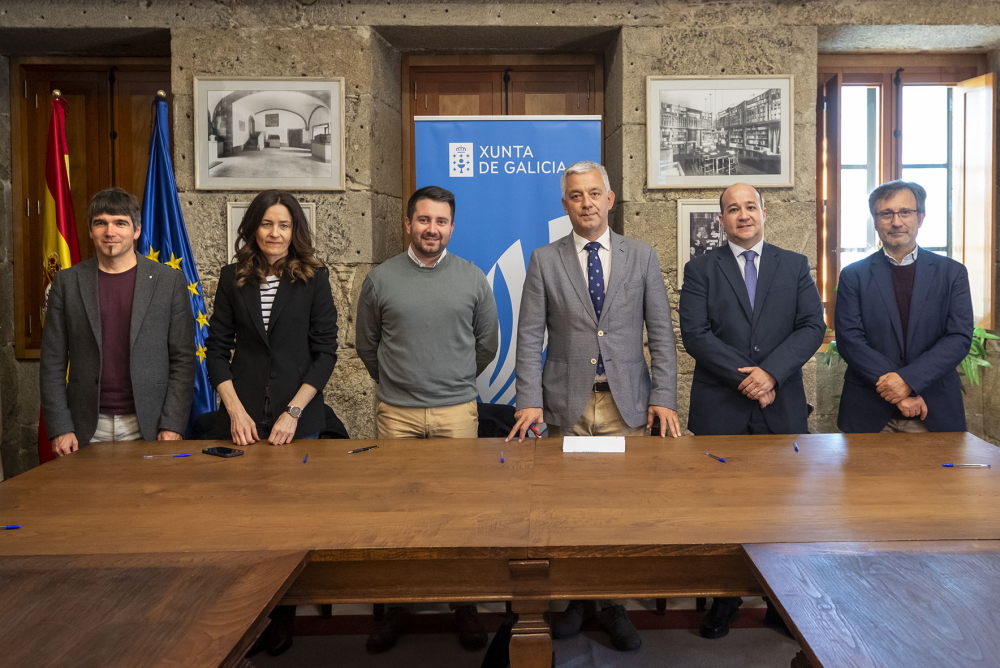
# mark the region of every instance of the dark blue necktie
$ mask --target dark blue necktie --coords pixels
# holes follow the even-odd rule
[[[596,242],[588,242],[584,247],[588,252],[587,266],[588,286],[591,298],[598,320],[600,319],[605,295],[605,283],[602,265],[598,253],[601,246]],[[599,376],[605,373],[603,358],[599,354],[596,372]]]
[[[755,300],[755,295],[757,283],[757,269],[754,260],[757,254],[754,250],[746,250],[741,255],[745,258],[744,277],[746,287],[748,292],[749,300],[752,309],[754,308]]]

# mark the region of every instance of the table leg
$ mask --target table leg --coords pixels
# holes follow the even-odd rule
[[[550,603],[546,600],[522,600],[513,602],[512,610],[518,614],[518,620],[513,628],[509,646],[510,664],[511,668],[550,668],[552,664],[552,644],[549,627],[543,615],[548,609]]]

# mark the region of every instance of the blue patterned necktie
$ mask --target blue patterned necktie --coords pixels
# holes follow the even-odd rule
[[[598,320],[600,319],[605,295],[605,283],[602,265],[598,253],[601,244],[592,241],[587,243],[584,247],[588,252],[587,266],[588,286],[591,298]],[[601,375],[605,373],[603,358],[600,354],[597,363],[596,374]]]
[[[745,258],[744,277],[745,283],[747,290],[751,307],[753,310],[755,302],[755,295],[757,283],[757,269],[754,260],[757,254],[754,250],[746,250],[741,255]]]

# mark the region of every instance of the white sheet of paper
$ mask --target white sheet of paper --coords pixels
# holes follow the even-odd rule
[[[563,438],[563,452],[617,453],[625,453],[625,437],[621,436],[605,437],[571,436],[567,436]]]

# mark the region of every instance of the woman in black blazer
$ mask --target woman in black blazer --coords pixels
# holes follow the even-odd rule
[[[240,224],[235,249],[235,263],[221,269],[206,346],[209,379],[222,398],[225,410],[218,410],[219,429],[228,429],[235,445],[249,445],[264,437],[273,445],[288,443],[294,438],[315,438],[324,427],[323,390],[336,364],[337,316],[326,268],[315,258],[309,228],[299,202],[285,191],[270,190],[260,193],[250,204]]]

